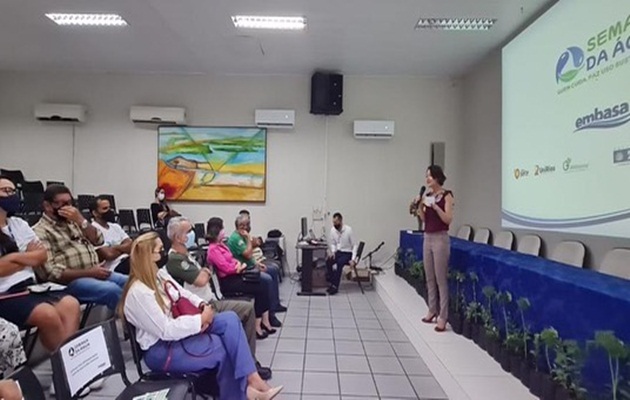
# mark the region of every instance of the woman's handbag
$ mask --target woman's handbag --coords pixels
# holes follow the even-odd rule
[[[243,282],[253,283],[257,283],[260,282],[261,274],[260,270],[258,268],[254,267],[254,268],[247,269],[243,271],[241,275],[242,277]]]
[[[195,306],[190,300],[182,296],[178,289],[171,281],[165,280],[163,284],[164,290],[167,296],[171,302],[171,312],[174,318],[184,315],[193,315],[200,314],[201,312],[200,308]],[[174,300],[169,290],[169,286],[178,294],[178,298]]]

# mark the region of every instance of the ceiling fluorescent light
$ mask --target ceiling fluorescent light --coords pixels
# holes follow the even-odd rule
[[[46,16],[57,24],[60,25],[93,26],[125,26],[129,24],[119,15],[115,14],[82,14],[60,13],[47,13]]]
[[[232,16],[232,20],[236,28],[267,29],[296,30],[304,30],[306,27],[306,17],[292,17],[270,16],[246,16],[238,15],[236,16]]]
[[[449,30],[454,30],[458,31],[467,30],[489,30],[497,20],[489,18],[420,18],[416,24],[415,29],[426,29]]]

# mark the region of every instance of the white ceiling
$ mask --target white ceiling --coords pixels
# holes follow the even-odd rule
[[[225,74],[308,74],[317,69],[335,70],[346,74],[459,76],[513,34],[520,26],[553,0],[79,0],[0,0],[0,70],[23,71],[90,71],[124,73]],[[271,15],[305,15],[308,22],[307,30],[302,32],[237,31],[229,16],[237,14]],[[123,28],[85,28],[56,26],[43,15],[48,12],[104,12],[121,14],[130,25]],[[489,17],[499,19],[493,30],[482,32],[415,31],[414,26],[420,16],[429,17]]]

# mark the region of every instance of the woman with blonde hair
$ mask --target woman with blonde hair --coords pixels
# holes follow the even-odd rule
[[[152,371],[178,373],[193,372],[218,368],[217,379],[220,391],[220,399],[231,400],[266,400],[274,398],[281,390],[282,386],[271,388],[261,378],[256,369],[240,320],[235,313],[230,311],[217,313],[199,297],[184,289],[163,269],[158,269],[156,262],[160,260],[163,250],[163,245],[157,233],[149,232],[138,237],[132,244],[129,280],[124,289],[119,309],[121,316],[137,328],[137,342],[145,352],[144,361]],[[171,299],[189,302],[200,310],[200,314],[173,316]]]

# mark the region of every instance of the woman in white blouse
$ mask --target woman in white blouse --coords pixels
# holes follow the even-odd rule
[[[140,236],[134,241],[131,251],[131,266],[129,280],[123,292],[119,311],[125,319],[136,327],[138,343],[145,352],[144,360],[148,367],[155,371],[182,373],[212,369],[218,367],[217,379],[220,390],[220,399],[231,400],[266,400],[274,398],[281,390],[282,386],[271,388],[258,374],[240,321],[237,315],[230,311],[217,313],[199,297],[184,289],[163,269],[158,270],[156,262],[162,258],[163,245],[157,233],[151,232]],[[166,281],[171,282],[183,297],[200,308],[201,314],[172,317],[171,304],[163,286]],[[169,289],[169,294],[175,300],[178,296],[177,291]]]

